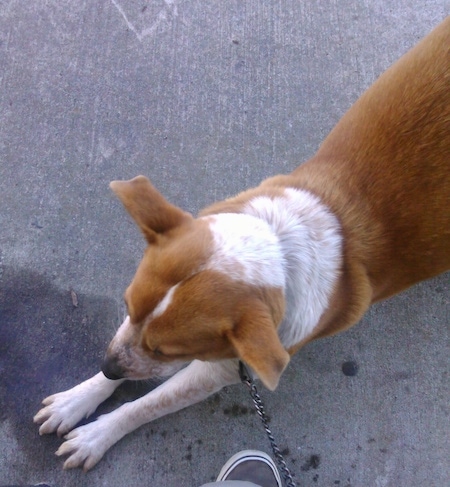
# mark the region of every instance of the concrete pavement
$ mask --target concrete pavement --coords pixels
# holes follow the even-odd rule
[[[207,204],[240,191],[275,173],[288,172],[312,155],[324,137],[354,100],[391,64],[450,13],[444,0],[304,1],[274,1],[116,0],[101,2],[55,0],[28,2],[3,0],[0,9],[0,485],[45,482],[53,486],[196,486],[213,479],[226,459],[241,448],[270,449],[244,386],[230,387],[201,404],[149,424],[120,441],[91,472],[62,471],[62,461],[53,454],[62,441],[54,436],[40,437],[32,419],[44,396],[70,387],[97,372],[104,350],[124,314],[121,295],[133,274],[144,247],[144,239],[108,188],[109,181],[146,174],[170,201],[194,213]],[[301,485],[352,487],[445,487],[449,478],[449,314],[450,286],[448,273],[372,308],[359,325],[342,335],[310,344],[295,357],[274,394],[261,388],[276,436]],[[100,412],[137,397],[154,384],[148,383],[122,386]],[[344,375],[343,363],[356,363],[356,375]]]

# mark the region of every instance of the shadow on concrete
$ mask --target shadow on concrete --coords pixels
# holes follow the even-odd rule
[[[99,371],[100,363],[110,337],[102,333],[101,323],[117,322],[117,306],[114,300],[96,296],[89,296],[57,288],[44,276],[26,269],[2,268],[2,285],[0,289],[0,368],[2,379],[0,383],[0,422],[8,421],[20,449],[27,457],[26,468],[38,473],[48,473],[49,466],[43,459],[51,452],[55,451],[61,442],[55,435],[47,435],[40,440],[36,437],[38,428],[30,422],[40,406],[40,401],[46,396],[71,387]],[[101,405],[89,421],[102,414],[116,408],[119,404],[139,397],[152,388],[151,384],[143,382],[128,382],[118,389],[108,401]],[[17,471],[17,479],[22,476]]]

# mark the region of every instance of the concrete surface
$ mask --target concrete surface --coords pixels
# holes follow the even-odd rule
[[[53,486],[195,486],[214,478],[225,459],[242,448],[270,449],[244,387],[231,387],[201,404],[145,426],[116,444],[92,472],[62,471],[62,460],[53,455],[61,441],[54,436],[40,437],[32,419],[45,395],[70,387],[96,372],[105,348],[124,313],[121,296],[138,263],[145,242],[107,186],[110,180],[146,174],[171,201],[194,213],[208,203],[244,189],[277,172],[287,172],[309,157],[345,110],[378,75],[449,13],[447,0],[300,1],[174,0],[116,0],[100,2],[57,0],[27,2],[1,0],[0,11],[0,485],[46,482]],[[449,277],[448,273],[373,308],[357,327],[337,337],[313,343],[295,357],[275,394],[262,390],[275,433],[301,486],[443,487],[449,484]],[[137,396],[152,387],[150,383],[122,387],[101,411]],[[342,363],[356,362],[356,376],[343,375]]]

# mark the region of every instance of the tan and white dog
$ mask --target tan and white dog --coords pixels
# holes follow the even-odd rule
[[[109,346],[101,373],[71,389],[49,397],[34,419],[42,433],[69,433],[56,454],[69,456],[63,467],[91,469],[117,440],[147,422],[200,401],[225,386],[238,382],[238,359],[245,362],[268,388],[274,390],[292,354],[308,341],[346,329],[357,322],[372,303],[385,299],[424,279],[428,279],[450,269],[450,16],[375,82],[350,109],[326,139],[315,156],[290,174],[269,178],[258,187],[207,208],[196,219],[170,203],[142,176],[126,182],[114,182],[110,184],[145,236],[149,246],[125,295],[129,314]],[[156,376],[173,376],[145,396],[72,431],[76,424],[91,413],[126,379],[142,379]]]

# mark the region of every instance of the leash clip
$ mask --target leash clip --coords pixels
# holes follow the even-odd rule
[[[244,362],[240,360],[239,361],[239,374],[241,382],[248,384],[250,384],[253,382],[253,378]]]

